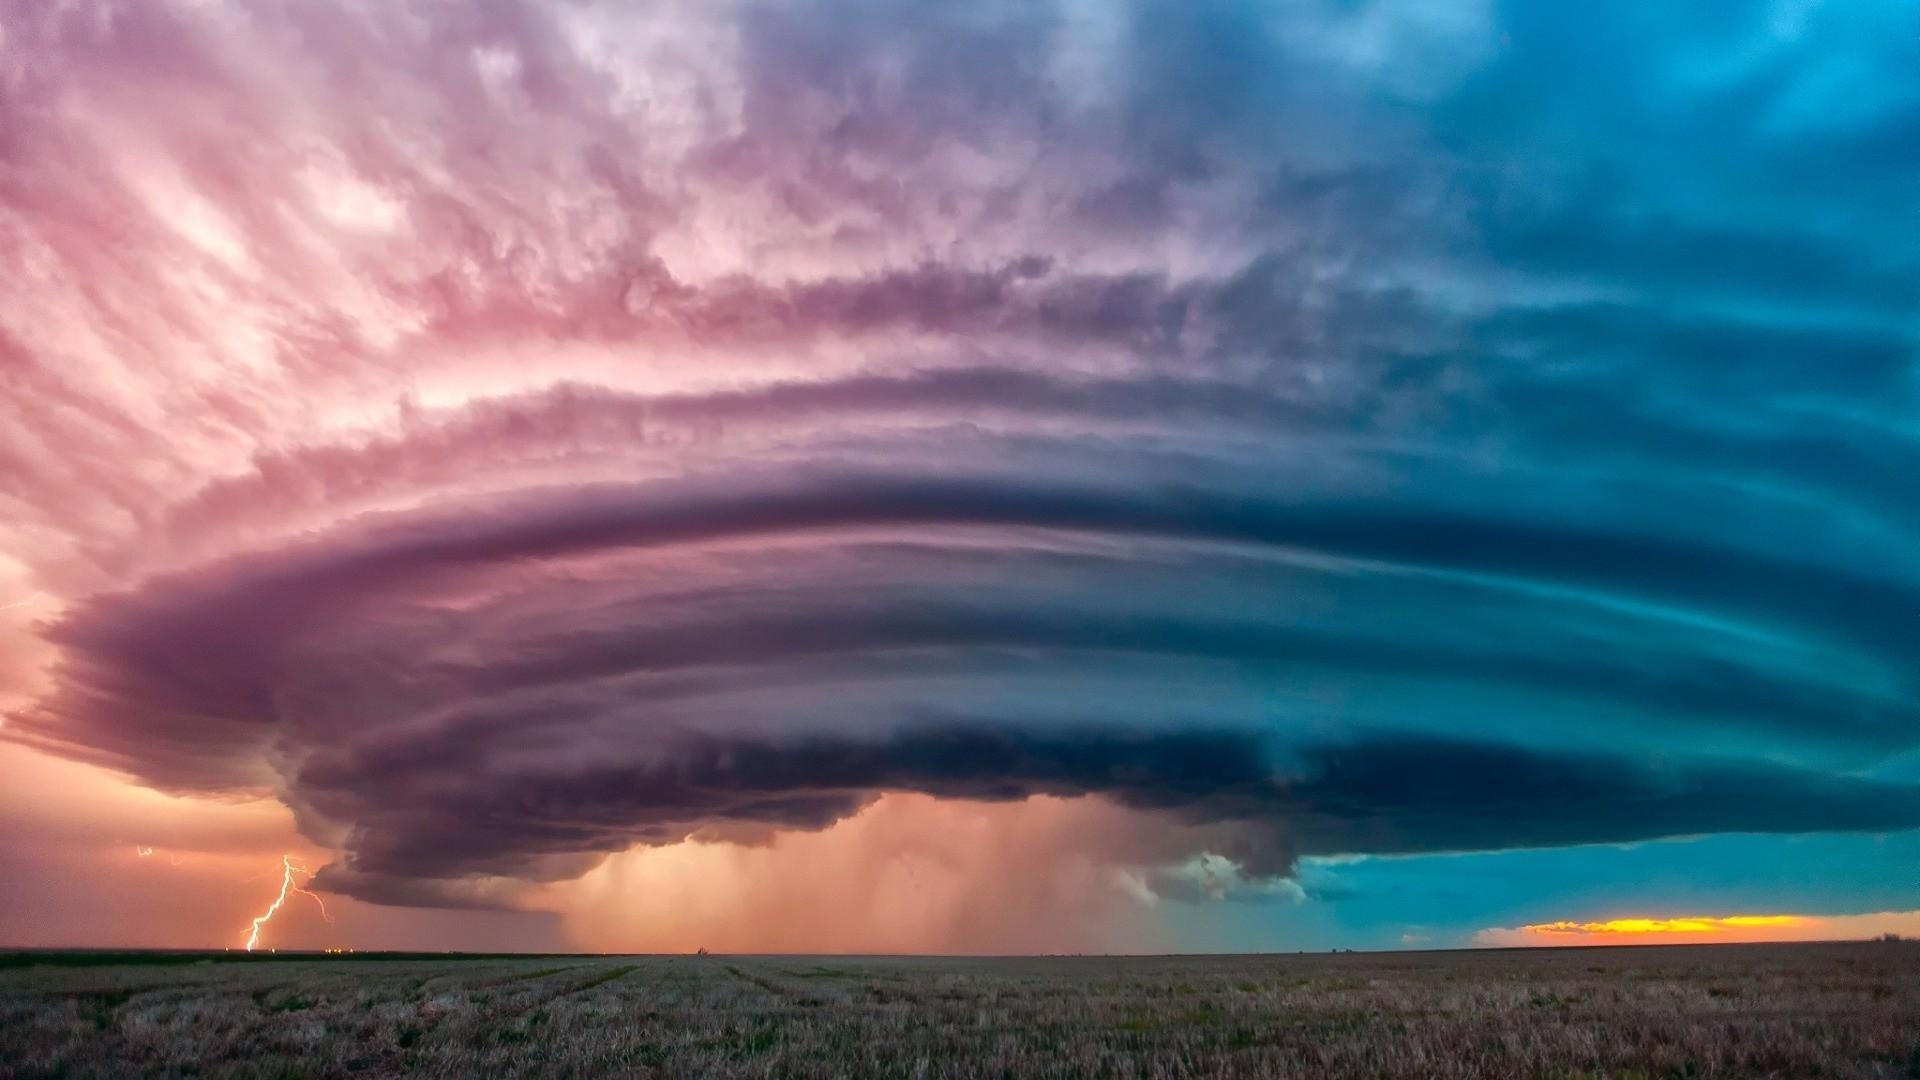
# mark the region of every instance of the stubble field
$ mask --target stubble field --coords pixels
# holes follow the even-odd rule
[[[750,1077],[903,1076],[1405,1077],[1920,1076],[1920,945],[1856,944],[1233,957],[977,959],[766,957],[337,958],[38,955],[0,956],[0,1077],[167,1075],[632,1075]]]

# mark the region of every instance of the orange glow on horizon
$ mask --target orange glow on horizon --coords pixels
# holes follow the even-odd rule
[[[1810,917],[1795,915],[1732,915],[1728,916],[1691,916],[1671,918],[1627,918],[1596,922],[1562,921],[1527,925],[1520,928],[1523,932],[1547,935],[1577,935],[1581,936],[1687,934],[1730,932],[1745,929],[1808,926],[1819,921]]]
[[[1920,937],[1920,910],[1840,915],[1772,914],[1703,915],[1667,917],[1630,917],[1593,921],[1565,920],[1483,930],[1474,935],[1475,944],[1500,947],[1531,946],[1733,943],[1863,940],[1885,936]]]

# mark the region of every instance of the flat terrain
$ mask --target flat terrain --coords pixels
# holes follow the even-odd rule
[[[1920,1076],[1920,945],[1866,944],[1185,958],[944,959],[775,957],[249,958],[237,963],[189,955],[0,954],[0,1076],[172,1074],[319,1076],[353,1073],[722,1076],[1351,1076],[1384,1077]]]

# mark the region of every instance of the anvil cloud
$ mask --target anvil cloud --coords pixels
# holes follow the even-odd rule
[[[1920,156],[1920,43],[1901,4],[1632,5],[1588,12],[1495,3],[704,3],[0,0],[0,677],[7,739],[175,794],[284,802],[305,842],[334,853],[315,886],[380,904],[507,905],[637,848],[831,832],[888,797],[901,815],[999,803],[1065,822],[1035,859],[1087,851],[1126,895],[1183,901],[1298,884],[1304,859],[1569,847],[1724,834],[1898,833],[1920,827],[1920,350],[1920,232],[1907,227]],[[1195,887],[1193,867],[1220,865],[1233,882]],[[1085,797],[1112,817],[1060,810]]]

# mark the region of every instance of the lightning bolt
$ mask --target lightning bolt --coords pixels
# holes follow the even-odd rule
[[[43,598],[44,593],[36,592],[24,599],[6,604],[0,605],[0,611],[13,610],[31,605]]]
[[[274,917],[286,902],[289,894],[305,895],[315,902],[326,922],[330,923],[334,921],[321,898],[316,894],[301,886],[294,875],[301,874],[311,877],[312,871],[293,861],[290,855],[283,855],[283,875],[279,893],[266,910],[260,915],[252,920],[245,948],[247,952],[252,952],[258,944],[262,927]]]
[[[149,846],[137,845],[135,850],[139,857],[148,857],[153,855],[155,849]]]

